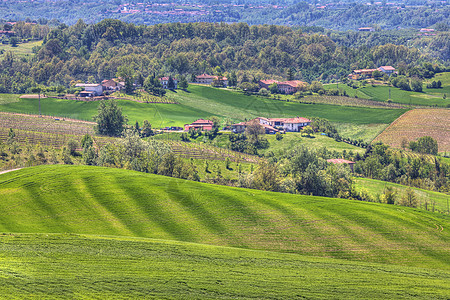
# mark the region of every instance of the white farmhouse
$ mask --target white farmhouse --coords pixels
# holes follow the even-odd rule
[[[103,91],[103,87],[102,84],[84,84],[80,83],[75,85],[77,87],[82,87],[84,88],[86,92],[90,92],[91,93],[95,96],[99,96],[102,95]]]

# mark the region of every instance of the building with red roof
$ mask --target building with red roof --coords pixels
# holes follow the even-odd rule
[[[211,85],[215,81],[220,82],[224,88],[228,86],[228,80],[226,77],[222,76],[217,76],[209,75],[204,73],[204,74],[196,76],[196,83]]]
[[[354,172],[353,166],[355,163],[355,162],[343,159],[328,159],[327,162],[335,164],[348,164],[350,167],[353,173],[353,170]]]
[[[194,122],[190,124],[186,124],[184,125],[184,129],[185,131],[189,131],[192,128],[196,130],[208,131],[213,129],[214,123],[211,121],[209,120],[199,119]]]
[[[260,80],[259,83],[259,87],[268,89],[271,84],[276,83],[277,83],[278,87],[278,90],[282,93],[287,94],[291,94],[296,92],[299,90],[299,86],[306,84],[305,82],[298,80],[285,81],[281,82],[276,80],[268,79],[270,80]]]
[[[271,118],[260,117],[253,119],[258,121],[265,129],[266,133],[275,133],[280,131],[293,132],[299,132],[302,128],[311,124],[311,120],[304,118],[300,117],[290,118]],[[232,125],[234,132],[240,133],[244,132],[247,125],[252,121],[243,122]]]
[[[162,77],[160,78],[159,79],[159,80],[161,84],[164,89],[168,89],[169,87],[168,88],[169,77]],[[174,83],[174,89],[177,89],[177,86],[178,82],[176,78],[172,78]]]

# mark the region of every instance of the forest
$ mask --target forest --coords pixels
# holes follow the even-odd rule
[[[149,26],[126,23],[119,20],[107,19],[95,24],[87,24],[81,20],[71,27],[60,23],[57,27],[36,24],[27,29],[24,22],[16,24],[19,40],[24,41],[43,36],[43,46],[34,46],[33,51],[36,55],[32,57],[18,57],[12,52],[4,52],[0,73],[0,93],[24,93],[37,84],[69,87],[77,81],[88,82],[98,82],[115,77],[119,68],[125,65],[130,68],[138,82],[152,75],[174,76],[210,73],[228,76],[236,73],[239,82],[246,80],[256,82],[261,79],[284,79],[288,69],[295,79],[307,81],[319,80],[323,82],[337,82],[355,69],[373,68],[383,65],[392,65],[402,70],[402,74],[422,76],[428,74],[446,71],[449,67],[450,47],[449,32],[443,32],[431,37],[414,41],[418,48],[407,45],[390,43],[388,37],[370,46],[359,44],[353,47],[346,46],[355,38],[352,34],[339,34],[307,33],[302,30],[285,26],[267,25],[256,25],[250,26],[244,23],[227,24],[223,23],[195,23],[183,24],[179,23],[161,24]],[[376,39],[376,33],[371,33],[375,35],[361,35],[362,40]]]
[[[340,30],[355,30],[361,27],[377,24],[384,29],[413,28],[448,26],[450,8],[446,2],[407,1],[376,2],[350,1],[326,1],[322,2],[310,1],[303,2],[295,1],[255,1],[251,0],[229,1],[159,1],[155,2],[137,1],[56,1],[52,2],[22,1],[6,1],[0,2],[0,20],[15,20],[38,19],[44,15],[74,25],[80,17],[87,22],[98,22],[108,17],[138,24],[152,25],[161,23],[182,22],[245,22],[251,25],[266,24],[297,26],[321,26],[329,29]]]

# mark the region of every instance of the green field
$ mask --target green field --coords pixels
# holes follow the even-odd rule
[[[361,261],[450,270],[450,256],[449,238],[450,216],[397,206],[357,201],[275,193],[213,185],[118,169],[72,166],[39,166],[0,175],[0,232],[11,233],[67,233],[142,237],[236,247],[248,249],[295,253],[305,255]]]
[[[392,102],[399,103],[407,105],[431,106],[435,106],[446,107],[450,102],[450,98],[443,99],[441,94],[436,95],[428,93],[429,89],[424,89],[424,92],[420,93],[409,91],[405,91],[391,86],[391,98]],[[361,91],[370,96],[372,100],[381,101],[387,101],[389,98],[389,86],[367,86],[361,89]],[[434,93],[438,89],[432,89]]]
[[[315,116],[325,118],[333,122],[360,124],[371,124],[375,123],[389,124],[407,110],[396,109],[380,109],[353,107],[319,104],[311,105],[267,99],[255,96],[248,96],[232,91],[208,87],[191,85],[188,92],[181,91],[173,92],[168,91],[168,97],[175,100],[181,104],[149,104],[123,100],[119,100],[118,104],[122,107],[124,114],[128,116],[129,123],[133,125],[136,120],[141,122],[147,118],[154,127],[175,126],[180,126],[194,121],[199,118],[206,118],[213,115],[234,120],[241,121],[259,116],[272,117],[304,116],[311,117]],[[41,101],[43,115],[48,115],[87,120],[92,120],[92,116],[96,114],[98,102],[86,102],[48,98]],[[38,101],[34,99],[21,99],[17,102],[5,103],[13,100],[10,95],[0,95],[0,107],[0,111],[38,114]]]
[[[433,81],[437,81],[440,80],[442,84],[442,88],[436,89],[430,88],[432,89],[424,88],[424,90],[427,94],[431,94],[436,96],[442,98],[443,94],[446,94],[448,100],[450,96],[450,72],[445,72],[443,73],[439,73],[437,74],[432,78],[426,81],[430,83]]]
[[[371,99],[371,97],[366,94],[360,89],[354,89],[351,87],[345,84],[341,84],[327,84],[323,85],[323,88],[326,90],[333,90],[337,89],[345,91],[349,97],[354,97],[356,96],[361,99]]]
[[[34,46],[40,46],[42,45],[42,41],[33,41],[35,42],[21,43],[16,46],[18,47],[11,47],[11,45],[0,44],[0,50],[4,50],[4,53],[6,53],[6,51],[11,51],[16,55],[21,57],[28,56],[34,56],[34,52],[33,54],[32,49]],[[0,59],[2,58],[4,54],[2,54],[0,54]]]
[[[359,191],[365,189],[373,197],[382,194],[386,187],[392,187],[397,193],[397,199],[401,198],[405,193],[408,188],[408,186],[377,180],[365,178],[355,178],[355,188]],[[443,193],[432,191],[411,187],[415,193],[416,197],[420,203],[420,207],[424,207],[426,201],[430,211],[433,207],[433,203],[435,203],[435,209],[443,212],[447,212],[450,199],[450,195]]]
[[[322,298],[336,299],[448,299],[450,275],[449,271],[364,263],[332,259],[306,257],[295,254],[286,254],[149,239],[63,234],[16,234],[0,236],[0,299],[69,299],[78,298],[101,299],[293,299],[301,298],[314,299]]]

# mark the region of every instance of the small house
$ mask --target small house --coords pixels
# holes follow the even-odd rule
[[[189,131],[192,128],[196,130],[208,131],[213,129],[214,123],[211,121],[209,120],[199,119],[194,122],[190,124],[186,124],[184,125],[184,129],[185,131]]]
[[[80,83],[75,85],[77,87],[83,87],[86,92],[93,92],[91,93],[95,96],[99,96],[102,95],[103,91],[103,87],[102,84],[84,84]]]
[[[390,75],[394,73],[395,69],[394,67],[390,66],[382,66],[378,68],[378,70],[388,75]]]
[[[349,165],[352,172],[354,172],[354,170],[353,166],[355,163],[355,162],[343,159],[328,159],[327,162],[335,164],[347,164]]]
[[[161,84],[164,89],[169,89],[169,77],[162,77],[160,78],[159,79],[159,80]],[[172,78],[172,79],[174,83],[174,89],[178,89],[177,88],[178,81],[174,78]]]

